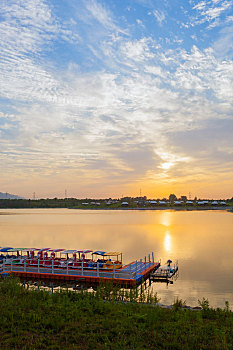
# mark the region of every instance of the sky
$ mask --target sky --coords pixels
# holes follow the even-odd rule
[[[36,192],[36,198],[49,197],[61,197],[98,198],[146,195],[151,198],[167,197],[171,193],[208,198],[232,198],[233,191],[233,0],[61,0],[1,0],[0,7],[0,191],[30,197]]]

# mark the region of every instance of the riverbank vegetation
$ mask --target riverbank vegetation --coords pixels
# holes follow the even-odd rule
[[[233,198],[226,200],[225,204],[223,205],[219,203],[214,205],[210,203],[198,204],[198,201],[193,201],[191,204],[187,202],[180,203],[160,201],[158,200],[156,204],[152,202],[156,201],[142,200],[135,200],[135,198],[127,198],[127,203],[121,200],[101,199],[96,200],[90,199],[64,198],[63,199],[55,198],[52,199],[49,198],[45,199],[0,199],[0,209],[6,209],[10,208],[14,209],[21,208],[62,208],[85,209],[107,209],[111,210],[124,209],[166,209],[189,210],[197,210],[220,209],[233,209]]]
[[[95,292],[62,290],[52,293],[41,288],[27,289],[22,286],[18,280],[7,278],[0,281],[0,307],[1,311],[0,334],[0,349],[7,349],[232,349],[233,339],[233,314],[229,309],[228,302],[224,310],[210,308],[207,300],[203,299],[200,303],[202,309],[197,311],[181,308],[185,304],[180,300],[176,300],[172,308],[168,309],[159,307],[157,294],[153,295],[147,292],[138,295],[136,290],[129,292],[110,286],[102,286]]]

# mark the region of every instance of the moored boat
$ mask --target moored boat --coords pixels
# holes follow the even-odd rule
[[[166,264],[167,265],[162,265],[157,269],[151,273],[150,278],[153,281],[159,280],[162,281],[162,280],[166,281],[173,277],[178,271],[178,262],[177,262],[173,265],[171,265],[172,261],[170,260],[168,260]]]

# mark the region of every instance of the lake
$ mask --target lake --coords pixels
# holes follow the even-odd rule
[[[145,210],[83,210],[61,209],[0,209],[0,246],[25,247],[46,247],[76,249],[86,249],[112,251],[122,251],[124,264],[143,257],[153,251],[157,260],[161,259],[163,264],[169,259],[179,261],[179,277],[172,286],[160,283],[153,283],[152,288],[157,291],[162,303],[172,304],[176,296],[186,301],[187,305],[196,306],[202,297],[208,298],[212,307],[224,307],[225,300],[229,301],[232,309],[233,303],[233,214],[225,210],[199,211]]]

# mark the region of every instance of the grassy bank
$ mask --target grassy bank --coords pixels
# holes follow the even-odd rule
[[[233,327],[233,314],[226,306],[225,310],[209,308],[207,301],[202,301],[202,311],[181,310],[181,301],[176,302],[173,309],[163,309],[155,305],[158,301],[157,296],[145,295],[141,301],[148,301],[152,304],[144,304],[137,302],[122,302],[118,300],[136,300],[135,290],[126,295],[120,290],[102,287],[95,293],[62,291],[51,294],[47,291],[41,290],[26,290],[16,280],[8,279],[0,282],[0,307],[1,311],[0,334],[0,349],[7,349],[232,349],[233,337],[232,331]]]

